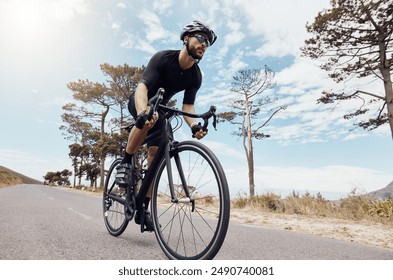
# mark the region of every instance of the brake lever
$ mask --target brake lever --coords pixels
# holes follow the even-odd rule
[[[213,118],[213,122],[212,124],[215,130],[217,131],[216,124],[217,126],[217,117],[215,113],[217,108],[215,107],[217,106],[211,106],[210,110],[212,114]]]
[[[217,117],[215,113],[216,111],[216,106],[211,106],[209,110],[209,111],[204,114],[200,116],[203,120],[204,124],[203,122],[202,130],[206,132],[208,132],[208,129],[207,129],[209,122],[209,118],[212,117],[213,117],[213,122],[212,124],[215,130],[217,131],[216,124],[217,126]],[[196,138],[194,137],[196,136],[192,135],[193,138]],[[200,126],[200,123],[199,124]]]
[[[217,131],[216,124],[217,126],[217,118],[215,114],[213,116],[213,123],[212,124],[215,130]]]

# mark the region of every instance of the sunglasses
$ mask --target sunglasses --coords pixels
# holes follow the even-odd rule
[[[210,47],[210,45],[211,45],[209,40],[207,39],[206,38],[206,37],[200,34],[194,34],[196,35],[192,35],[189,37],[194,37],[201,43],[205,43],[206,47]]]

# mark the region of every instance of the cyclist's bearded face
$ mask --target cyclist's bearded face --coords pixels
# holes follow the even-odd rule
[[[201,49],[203,48],[199,48],[194,45],[189,45],[188,52],[189,50],[189,55],[195,59],[201,59],[203,56],[204,52],[205,51]]]
[[[202,59],[203,56],[206,50],[206,46],[203,46],[196,38],[192,37],[190,37],[186,44],[187,44],[187,47],[189,55],[195,59],[199,59],[198,60]],[[192,40],[193,39],[195,40]]]

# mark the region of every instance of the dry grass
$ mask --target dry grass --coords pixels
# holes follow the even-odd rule
[[[22,179],[15,175],[6,171],[2,170],[0,170],[0,188],[3,187],[11,186],[13,185],[20,184],[22,183]]]
[[[337,201],[329,201],[318,194],[314,196],[308,193],[301,195],[294,192],[290,195],[285,197],[272,193],[257,196],[252,199],[240,196],[232,201],[231,217],[232,221],[276,229],[282,229],[295,231],[303,233],[325,237],[374,246],[387,249],[393,250],[393,199],[382,201],[376,201],[371,199],[365,195],[357,195],[354,190],[349,196]]]
[[[291,195],[285,197],[272,193],[268,193],[256,196],[252,199],[240,196],[232,201],[232,206],[234,209],[251,208],[261,210],[272,213],[283,214],[293,214],[307,216],[313,216],[357,221],[364,220],[393,225],[393,200],[377,201],[372,200],[364,195],[358,195],[353,191],[349,196],[338,201],[330,201],[324,198],[320,194],[314,195],[307,193],[300,195],[294,191]]]

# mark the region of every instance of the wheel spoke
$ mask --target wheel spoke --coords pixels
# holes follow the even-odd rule
[[[210,259],[214,257],[222,245],[227,230],[229,219],[229,195],[225,175],[215,157],[201,145],[197,145],[183,142],[171,156],[177,157],[177,165],[172,158],[172,177],[174,184],[173,189],[177,197],[172,200],[166,166],[166,162],[162,161],[159,166],[153,190],[152,213],[156,228],[156,235],[160,245],[169,258],[182,259]],[[183,186],[181,178],[186,178],[187,186]],[[227,214],[222,215],[221,211],[227,208]],[[188,191],[183,190],[188,187]],[[185,196],[189,193],[190,197]]]

